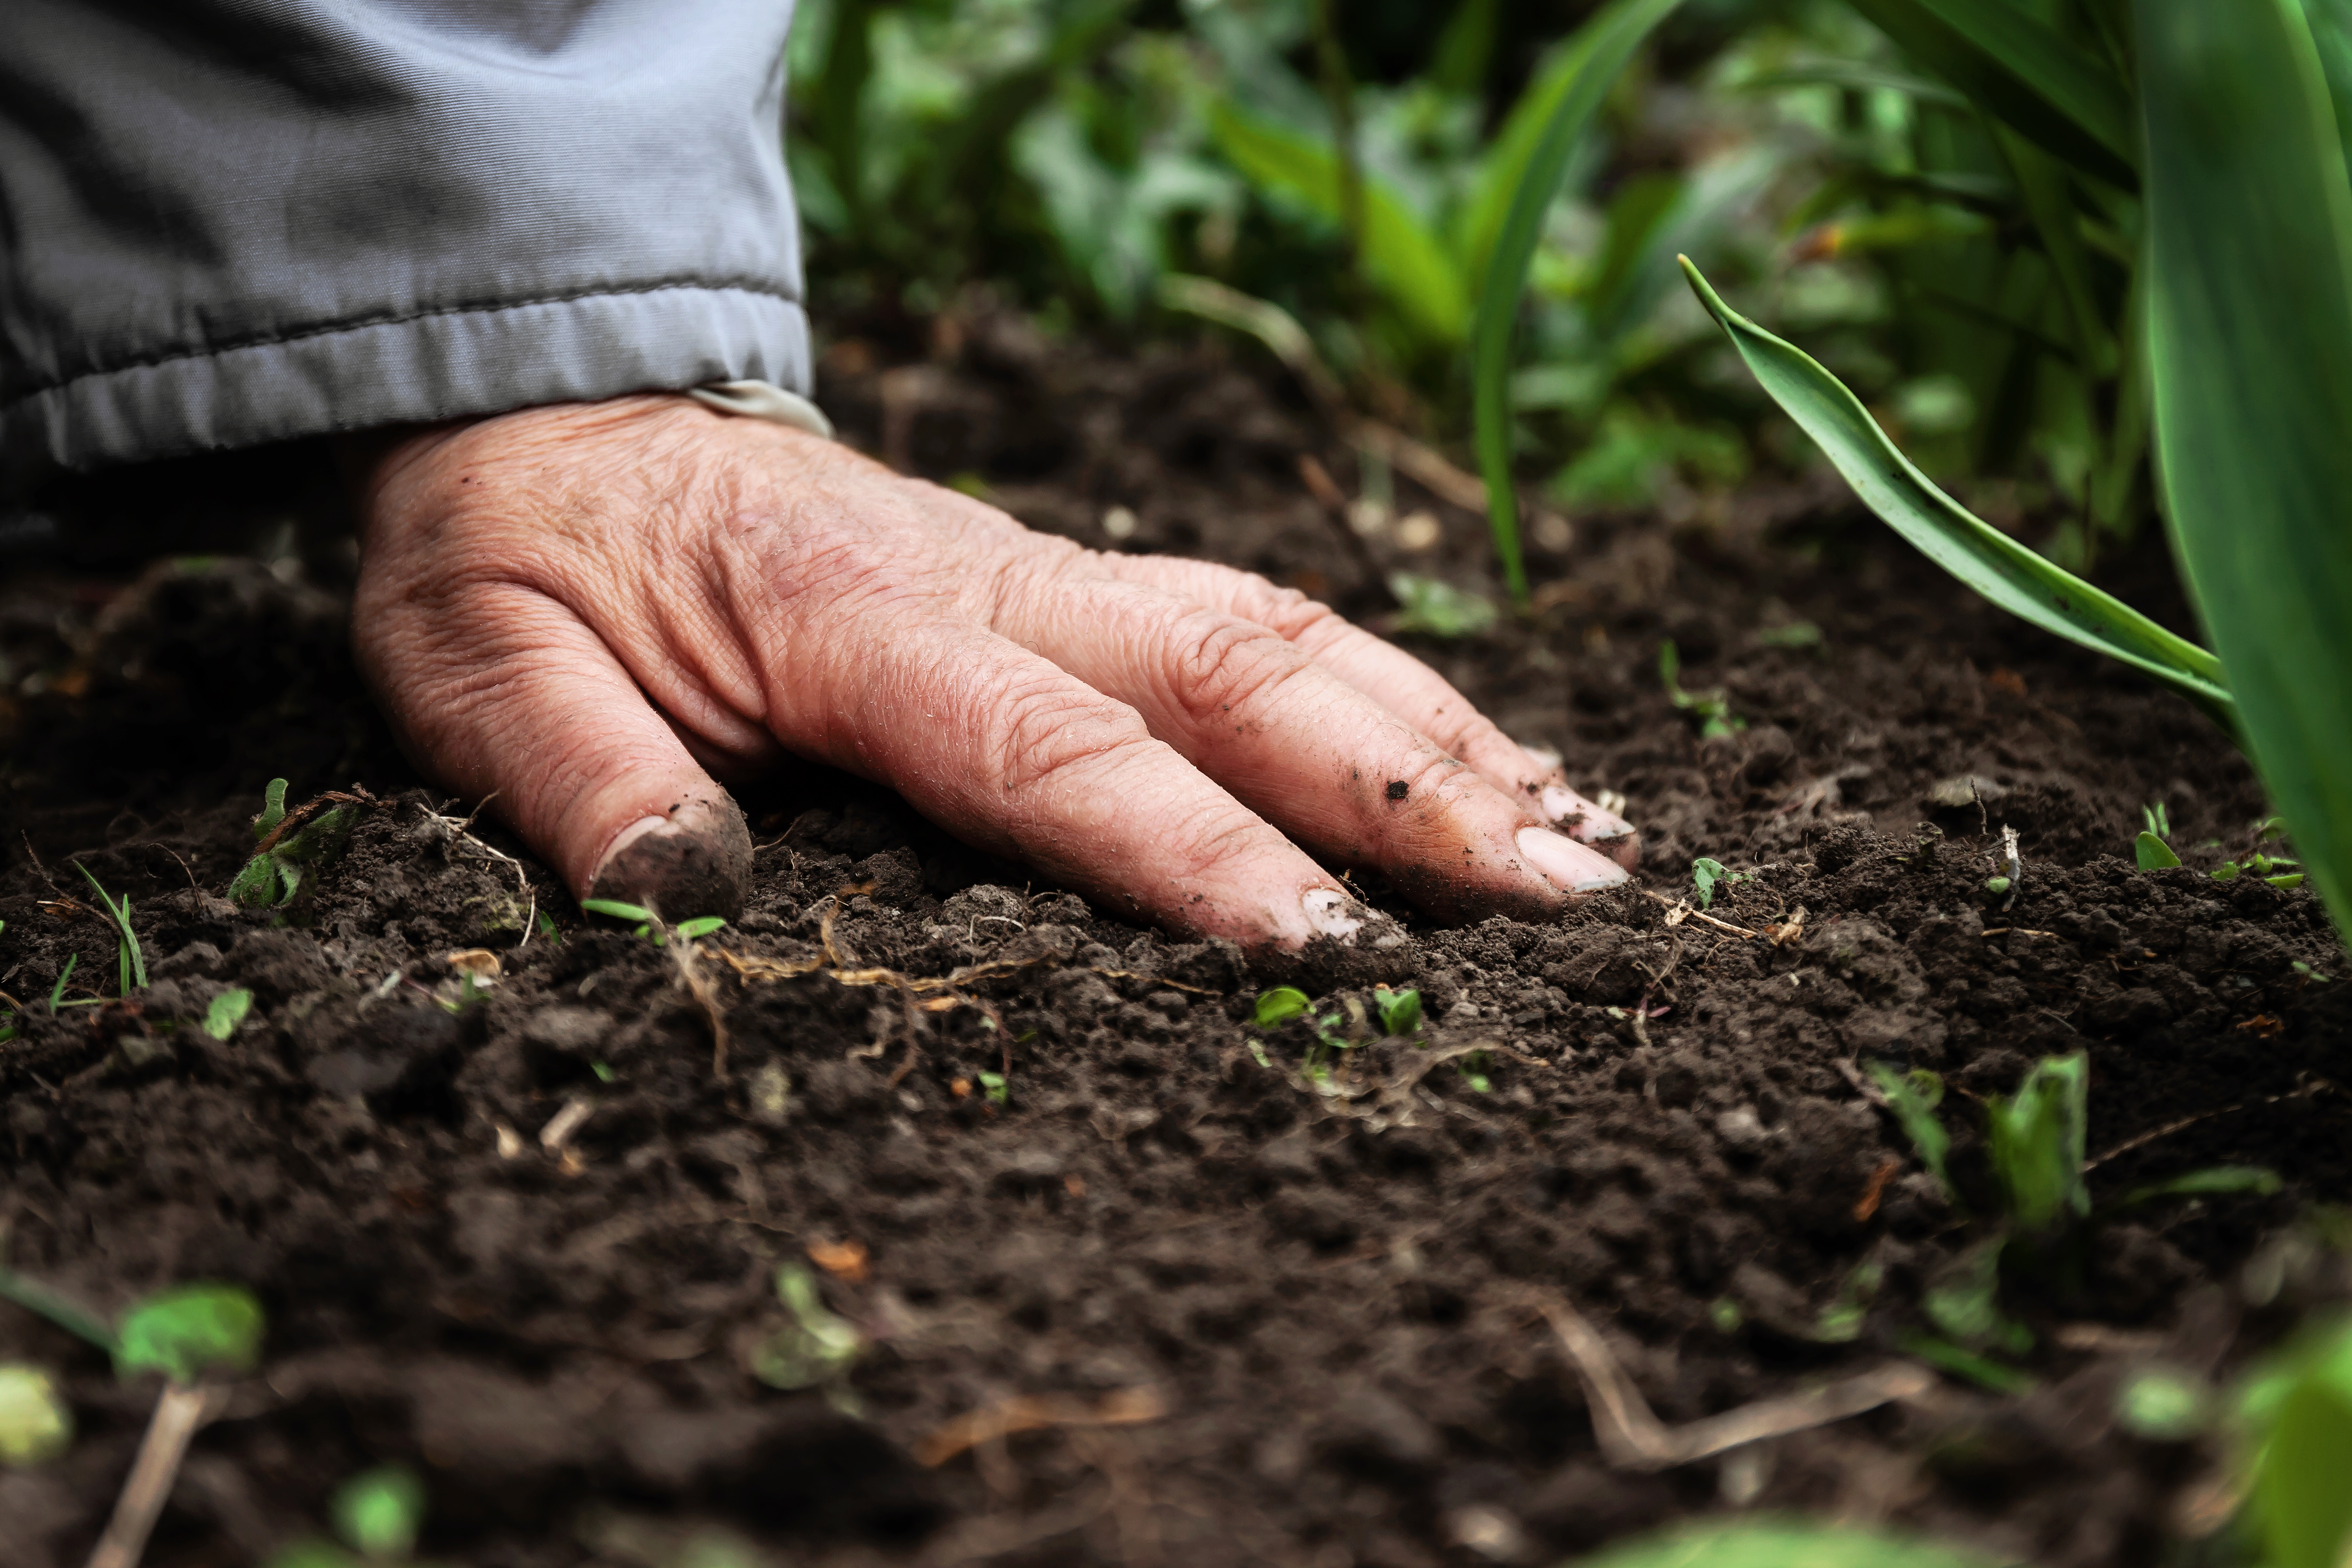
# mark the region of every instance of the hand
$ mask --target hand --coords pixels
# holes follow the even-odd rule
[[[401,437],[368,464],[354,636],[360,659],[413,758],[461,795],[484,797],[582,894],[644,901],[669,919],[740,910],[751,852],[741,813],[714,778],[748,778],[788,751],[885,784],[968,843],[1026,863],[1108,908],[1190,933],[1296,947],[1321,934],[1353,940],[1372,915],[1317,862],[1378,868],[1417,903],[1444,917],[1549,914],[1576,894],[1622,881],[1638,846],[1627,824],[1575,796],[1554,766],[1511,742],[1426,666],[1296,594],[1216,564],[1091,552],[957,493],[893,474],[841,445],[665,395],[520,411]]]

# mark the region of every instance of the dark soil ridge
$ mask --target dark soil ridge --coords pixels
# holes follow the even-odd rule
[[[1622,790],[1645,830],[1646,884],[1550,923],[1428,928],[1318,1002],[1341,1016],[1376,976],[1423,989],[1430,1047],[1367,1040],[1322,1088],[1300,1077],[1309,1026],[1248,1027],[1252,979],[1231,949],[1141,932],[945,840],[887,797],[828,774],[786,779],[763,801],[751,911],[695,959],[579,921],[551,878],[482,856],[415,790],[351,674],[334,600],[293,572],[230,560],[160,568],[129,590],[22,577],[0,604],[11,680],[0,991],[44,998],[68,952],[96,981],[113,954],[70,858],[131,898],[155,984],[131,1003],[27,1016],[0,1054],[0,1214],[10,1263],[104,1309],[190,1277],[247,1281],[270,1310],[269,1362],[197,1444],[148,1562],[242,1564],[321,1526],[331,1487],[372,1461],[403,1460],[426,1476],[439,1563],[680,1564],[723,1536],[754,1563],[1544,1562],[1659,1521],[1738,1504],[1895,1522],[2048,1565],[2146,1564],[2212,1523],[2210,1452],[2120,1431],[2113,1391],[2149,1360],[2226,1373],[2343,1283],[2294,1226],[2309,1203],[2352,1198],[2340,1099],[2351,1010],[2333,936],[2308,894],[2121,862],[2143,801],[2167,801],[2180,841],[2243,853],[2262,802],[2239,759],[2182,704],[1962,600],[1812,486],[1706,502],[1692,520],[1579,519],[1578,575],[1537,627],[1426,653],[1517,735],[1561,746],[1580,784]],[[1649,1475],[1612,1468],[1533,1292],[1557,1293],[1598,1325],[1662,1419],[1684,1422],[1888,1361],[1927,1282],[1972,1240],[1857,1083],[1859,1063],[1930,1066],[1974,1096],[2007,1090],[2037,1055],[2088,1049],[2094,1151],[2242,1102],[2098,1166],[2095,1195],[2221,1161],[2273,1167],[2284,1192],[2161,1207],[2097,1231],[2079,1285],[2022,1296],[2037,1390],[2000,1399],[1964,1384],[1738,1455]],[[1135,511],[1134,547],[1211,552],[1379,614],[1375,572],[1399,563],[1475,580],[1477,520],[1454,511],[1433,557],[1348,541],[1297,480],[1300,451],[1350,470],[1286,400],[1212,356],[1064,357],[984,321],[886,430],[876,377],[835,377],[827,404],[926,472],[982,474],[1022,516],[1102,546],[1102,509]],[[55,1330],[0,1308],[0,1354],[64,1368],[83,1436],[58,1464],[0,1477],[0,1565],[79,1562],[118,1490],[151,1400]],[[223,903],[263,779],[385,795],[285,924]],[[839,1399],[771,1390],[752,1374],[781,1321],[772,1278],[815,1247],[826,1300],[872,1342]],[[1660,635],[1682,645],[1687,686],[1725,685],[1747,731],[1702,742],[1656,687]],[[1709,913],[1785,943],[1669,917],[1696,853],[1751,871]],[[1821,1343],[1821,1320],[1866,1262],[1884,1280],[1853,1340]],[[1999,826],[2021,829],[2028,872],[2013,910],[1983,889]],[[253,1017],[226,1043],[186,1026],[231,984],[257,993]],[[496,950],[504,978],[460,1014],[452,951]],[[1058,1421],[926,1464],[956,1437],[1040,1412]],[[916,994],[836,979],[842,966],[966,982]],[[1820,648],[1772,647],[1759,634],[1802,616],[1822,628]],[[1983,1162],[1964,1135],[1956,1169],[1980,1198]]]

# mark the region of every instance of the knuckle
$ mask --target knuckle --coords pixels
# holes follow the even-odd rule
[[[1187,614],[1175,625],[1169,641],[1168,683],[1189,719],[1202,723],[1252,703],[1263,704],[1280,686],[1308,668],[1305,657],[1286,640],[1260,624],[1204,611]]]
[[[1240,574],[1234,602],[1236,613],[1267,628],[1287,640],[1295,640],[1329,623],[1341,621],[1334,610],[1297,589],[1278,586],[1256,574]]]
[[[1134,709],[1064,679],[1035,687],[1017,688],[1002,695],[993,721],[998,774],[1004,791],[1016,796],[1045,794],[1136,747],[1150,742],[1145,721]]]

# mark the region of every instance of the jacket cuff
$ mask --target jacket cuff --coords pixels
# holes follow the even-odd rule
[[[0,406],[0,458],[13,488],[26,488],[53,473],[406,423],[426,422],[654,390],[682,391],[712,382],[759,381],[805,393],[812,387],[809,323],[799,303],[763,289],[686,281],[351,322],[270,340],[226,345],[76,377]]]

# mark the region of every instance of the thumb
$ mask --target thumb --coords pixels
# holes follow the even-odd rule
[[[668,921],[740,914],[751,873],[751,844],[740,808],[698,763],[601,638],[566,606],[519,583],[479,583],[425,607],[405,595],[371,595],[363,580],[354,608],[354,638],[361,661],[410,754],[428,773],[470,799],[495,795],[493,807],[563,879],[574,895],[643,904]]]

